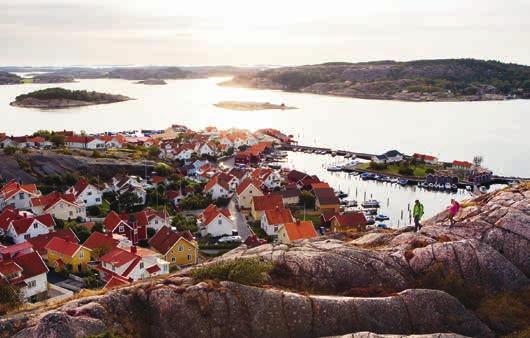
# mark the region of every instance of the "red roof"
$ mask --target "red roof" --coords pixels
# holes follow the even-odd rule
[[[236,192],[239,195],[246,190],[248,186],[252,184],[256,189],[260,190],[261,182],[257,180],[249,178],[247,178],[237,187]]]
[[[216,184],[221,186],[223,188],[228,191],[229,190],[229,186],[228,181],[223,180],[219,175],[215,175],[217,176],[212,177],[209,181],[205,186],[203,190],[205,192],[207,192],[215,186]]]
[[[120,267],[127,263],[134,261],[141,258],[135,254],[117,247],[116,247],[100,258],[102,262],[110,264],[116,267]],[[125,273],[124,276],[128,276]]]
[[[271,169],[265,168],[256,168],[251,174],[252,178],[263,181],[273,172]]]
[[[334,217],[337,221],[341,227],[361,227],[366,225],[367,221],[365,215],[361,212],[347,212],[349,213],[339,214],[334,216]]]
[[[103,222],[103,225],[108,232],[113,232],[116,227],[122,222],[125,223],[126,226],[130,227],[130,225],[120,217],[121,216],[114,211],[110,211],[105,218]]]
[[[180,191],[174,190],[168,190],[166,193],[166,197],[171,200],[173,200],[181,195]]]
[[[465,161],[458,161],[456,160],[452,162],[452,165],[455,166],[463,167],[467,168],[471,168],[473,165],[472,163]]]
[[[120,277],[116,275],[112,275],[111,277],[105,285],[105,286],[103,287],[108,289],[116,287],[130,284],[130,283],[127,279]]]
[[[276,209],[267,210],[265,211],[265,215],[269,224],[283,224],[291,222],[293,222],[293,217],[291,213],[290,209],[284,208],[274,208]]]
[[[89,183],[87,179],[83,177],[79,179],[74,186],[74,193],[77,198],[87,187],[88,187]]]
[[[13,260],[16,264],[22,268],[23,270],[22,274],[24,279],[30,278],[45,273],[49,271],[47,267],[41,257],[36,251],[30,253],[22,255],[16,256]]]
[[[3,195],[4,199],[8,199],[17,193],[22,191],[32,195],[36,195],[39,193],[35,184],[31,184],[21,185],[17,182],[15,181],[11,181],[6,184],[0,189],[0,193]]]
[[[84,143],[82,144],[88,143],[94,140],[95,139],[94,137],[82,136],[68,136],[65,138],[65,142],[68,143]]]
[[[146,268],[146,271],[150,273],[151,274],[155,273],[159,271],[160,271],[160,269],[158,265],[154,265],[148,268]]]
[[[164,255],[175,245],[180,238],[183,238],[190,242],[194,241],[193,240],[193,236],[190,231],[179,232],[175,232],[167,227],[163,226],[157,232],[149,241],[149,244],[156,250],[160,253]]]
[[[413,157],[416,158],[428,161],[432,161],[437,159],[436,157],[429,155],[422,154],[416,153],[415,154],[414,152]]]
[[[75,234],[71,229],[67,228],[65,229],[59,229],[55,231],[45,234],[39,235],[33,238],[26,240],[33,246],[34,250],[38,251],[42,255],[46,254],[46,245],[50,242],[52,238],[57,237],[61,238],[69,242],[75,243],[79,243],[79,240]]]
[[[315,189],[326,188],[330,188],[329,184],[325,182],[315,182],[317,183],[312,183],[311,185],[311,189]]]
[[[92,250],[96,248],[109,248],[109,249],[117,246],[119,242],[117,239],[112,238],[112,237],[97,231],[96,231],[91,234],[83,244],[83,246]]]
[[[61,200],[66,202],[70,204],[76,204],[76,197],[72,194],[62,194],[58,192],[54,191],[54,192],[44,196],[36,198],[32,198],[31,201],[32,206],[42,206],[44,211],[52,207]]]
[[[312,221],[298,221],[284,224],[284,227],[287,233],[289,240],[295,240],[302,239],[313,238],[318,236],[313,224]]]
[[[46,250],[49,251],[51,250],[69,257],[71,257],[82,247],[79,244],[70,242],[60,237],[53,237],[48,243],[45,247]]]
[[[257,196],[253,196],[253,198],[252,202],[254,206],[254,210],[258,211],[262,211],[274,209],[277,207],[279,208],[283,208],[283,201],[282,196],[274,194],[270,194],[272,195]]]
[[[220,209],[216,206],[214,204],[210,204],[203,212],[201,216],[204,224],[209,224],[220,214],[224,215],[225,217],[230,218],[231,216],[230,211],[227,209]]]
[[[341,203],[333,190],[334,189],[328,188],[320,188],[314,190],[315,196],[321,205],[328,205],[332,204],[333,205]]]

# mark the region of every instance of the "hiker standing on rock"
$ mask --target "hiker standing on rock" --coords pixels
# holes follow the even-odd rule
[[[451,199],[451,205],[449,208],[449,215],[448,217],[450,221],[450,223],[449,227],[452,227],[456,222],[454,219],[460,209],[460,205],[455,199]]]
[[[416,232],[421,229],[422,225],[420,223],[421,217],[423,216],[424,212],[424,206],[418,201],[420,200],[416,200],[414,206],[413,210],[413,214],[415,226],[415,232]]]

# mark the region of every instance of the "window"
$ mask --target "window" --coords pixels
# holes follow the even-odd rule
[[[24,199],[24,193],[22,192],[20,193],[19,194],[19,199],[22,200]]]
[[[174,257],[172,257],[172,262],[176,262],[176,258]]]
[[[84,200],[85,205],[87,202],[87,200]]]
[[[24,236],[24,240],[25,238],[26,240],[31,238],[31,235],[29,234],[25,234]]]
[[[119,228],[119,232],[124,232],[124,226],[120,226]]]
[[[98,197],[94,200],[96,200],[96,202],[100,202],[102,200]]]
[[[84,253],[82,249],[79,254],[79,258],[82,259],[84,258]]]
[[[179,251],[181,252],[185,249],[184,248],[181,244],[179,247]]]
[[[38,224],[36,223],[34,223],[33,226],[34,229],[37,229],[38,228]]]
[[[32,280],[27,283],[28,288],[31,288],[36,287],[36,280]]]
[[[69,211],[69,216],[73,216],[73,211]]]
[[[89,196],[93,195],[92,194],[92,192],[90,191],[86,194]]]
[[[143,269],[144,268],[144,264],[142,261],[140,264],[140,269]]]
[[[193,255],[189,254],[187,256],[188,261],[191,261],[192,260],[192,256]]]
[[[218,224],[221,225],[222,223],[222,219],[219,218],[218,220]]]
[[[158,220],[155,220],[155,224],[158,224]]]

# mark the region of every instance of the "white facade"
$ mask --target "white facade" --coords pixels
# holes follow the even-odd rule
[[[100,139],[96,138],[86,143],[86,149],[93,149],[91,150],[100,149],[105,149],[106,147],[106,142]]]
[[[27,241],[27,239],[36,237],[36,236],[44,234],[49,234],[50,230],[47,226],[43,224],[36,219],[34,219],[32,223],[28,228],[26,232],[18,234],[12,224],[9,225],[7,231],[6,235],[12,239],[15,244],[21,243]]]
[[[240,208],[251,209],[252,199],[255,196],[263,196],[263,192],[258,188],[260,187],[256,187],[252,184],[249,184],[241,193],[237,194],[237,203]]]
[[[206,191],[207,194],[211,194],[212,199],[217,200],[215,199],[222,198],[228,198],[230,195],[231,194],[229,190],[226,189],[217,183],[210,188],[210,189]]]
[[[21,289],[23,297],[27,300],[34,296],[48,291],[47,273],[43,273],[33,277],[28,278],[24,280],[26,286]]]
[[[276,171],[272,171],[271,174],[266,177],[264,181],[263,179],[263,184],[269,189],[274,189],[278,187],[281,187],[282,178],[280,174]]]
[[[220,213],[208,224],[204,224],[200,226],[201,230],[201,235],[203,236],[210,235],[214,237],[217,237],[225,235],[232,235],[233,228],[233,224],[232,220],[227,217],[224,214]]]
[[[161,227],[165,226],[169,228],[171,228],[170,221],[169,223],[169,218],[167,219],[165,219],[157,215],[156,215],[150,219],[149,224],[148,223],[147,228],[155,229],[153,230],[158,231]]]
[[[39,194],[32,194],[24,190],[19,190],[16,194],[12,195],[9,199],[3,200],[0,196],[0,209],[10,205],[17,209],[22,210],[27,210],[31,208],[31,198],[38,197],[41,195]]]
[[[189,160],[191,157],[193,153],[193,150],[189,149],[184,149],[179,152],[180,153],[175,154],[174,158],[181,160]]]
[[[61,199],[45,211],[50,214],[54,217],[58,219],[65,220],[72,220],[77,218],[86,219],[86,206],[78,204],[73,204]],[[43,206],[35,206],[37,207],[32,207],[32,211],[37,215],[41,215],[44,213]]]
[[[83,204],[87,207],[93,206],[97,206],[102,204],[103,197],[103,192],[94,186],[89,184],[77,197],[77,202],[81,204]]]
[[[277,235],[278,230],[286,223],[272,224],[270,224],[268,218],[266,217],[266,213],[263,213],[262,217],[261,218],[261,227],[269,236],[273,236]]]

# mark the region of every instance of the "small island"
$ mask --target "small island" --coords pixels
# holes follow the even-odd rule
[[[165,80],[161,79],[145,79],[147,80],[143,80],[135,82],[135,84],[153,85],[166,85],[167,83]]]
[[[298,109],[295,107],[290,107],[285,105],[284,103],[280,104],[272,104],[268,102],[264,103],[254,102],[230,101],[223,101],[218,103],[214,104],[214,106],[221,108],[240,111],[255,111],[260,110],[279,109],[283,110],[292,109]]]
[[[62,88],[48,88],[17,96],[15,101],[11,102],[10,105],[19,107],[34,108],[51,109],[77,107],[83,106],[112,103],[126,101],[132,99],[126,96],[82,90],[69,90]]]

